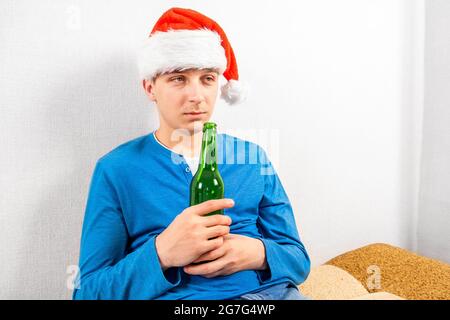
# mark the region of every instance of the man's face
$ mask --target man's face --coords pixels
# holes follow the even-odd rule
[[[188,129],[192,134],[194,131],[194,126],[201,129],[204,122],[209,121],[213,112],[218,92],[219,74],[213,69],[194,69],[184,71],[165,74],[158,76],[153,81],[145,80],[143,82],[144,89],[149,98],[156,103],[159,112],[160,120],[160,125],[173,129]]]

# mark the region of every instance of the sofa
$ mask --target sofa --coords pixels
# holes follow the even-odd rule
[[[302,294],[315,300],[450,300],[450,265],[441,261],[422,256],[401,248],[383,243],[375,243],[343,253],[321,265],[312,268],[308,277],[305,282],[298,286]]]

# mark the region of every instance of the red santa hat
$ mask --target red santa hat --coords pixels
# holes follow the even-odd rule
[[[141,79],[150,79],[159,74],[190,69],[216,68],[228,82],[221,88],[221,97],[230,104],[236,104],[244,100],[244,91],[240,83],[236,59],[232,48],[223,29],[213,20],[191,9],[171,8],[159,18],[138,54],[138,64]]]

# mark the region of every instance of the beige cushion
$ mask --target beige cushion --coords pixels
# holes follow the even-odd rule
[[[360,282],[346,271],[337,267],[330,265],[323,265],[312,268],[308,277],[305,282],[298,286],[299,289],[302,294],[315,300],[344,300],[366,295],[368,292]]]

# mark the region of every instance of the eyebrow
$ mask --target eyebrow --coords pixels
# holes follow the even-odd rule
[[[206,68],[208,69],[202,69],[202,71],[206,72],[204,73],[210,72],[219,73],[217,69],[211,68]]]
[[[207,73],[211,72],[219,74],[217,73],[219,73],[217,69],[211,68],[207,68],[203,69],[199,69],[202,73]],[[168,75],[175,74],[182,74],[190,71],[197,70],[197,69],[187,69],[189,70],[185,70],[179,71],[181,70],[176,70],[172,72],[168,73]]]

